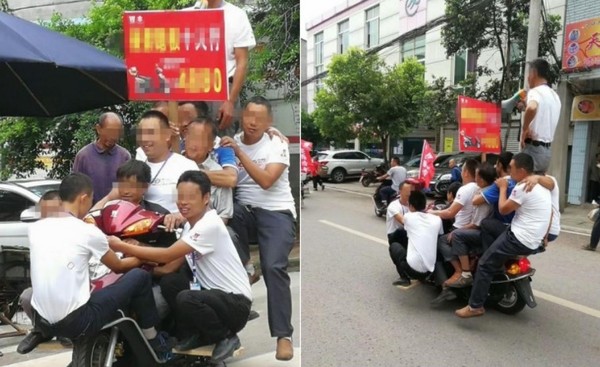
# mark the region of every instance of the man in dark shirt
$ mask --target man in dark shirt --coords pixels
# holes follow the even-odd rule
[[[123,163],[131,159],[130,153],[124,148],[117,144],[122,132],[123,126],[122,121],[120,116],[112,112],[108,112],[101,115],[98,122],[95,126],[98,137],[96,141],[85,146],[78,152],[73,163],[72,172],[85,174],[92,179],[94,195],[93,202],[96,203],[111,191],[113,182],[115,181],[117,168]]]

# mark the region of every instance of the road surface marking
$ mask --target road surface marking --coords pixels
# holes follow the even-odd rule
[[[572,302],[537,290],[534,290],[534,295],[537,297],[545,300],[562,306],[597,318],[600,318],[600,311],[595,309]]]
[[[385,247],[389,247],[388,242],[379,238],[372,236],[362,232],[351,229],[341,225],[336,224],[332,222],[325,220],[320,220],[318,221],[322,223],[338,229],[352,234],[372,241],[387,246]]]
[[[373,195],[371,194],[362,193],[354,191],[341,188],[334,187],[330,186],[326,186],[331,190],[338,191],[352,194],[360,196],[364,196],[367,197],[372,198]]]
[[[571,301],[554,296],[537,290],[533,290],[536,297],[537,297],[556,304],[600,319],[600,311],[586,306],[575,303]],[[388,246],[388,242],[381,239],[356,230],[325,220],[318,220],[322,223],[338,229],[383,245]],[[396,287],[404,290],[410,289],[413,285],[409,287]]]
[[[562,229],[561,228],[560,233],[567,233],[576,235],[587,236],[589,237],[591,233],[579,232],[568,230]]]

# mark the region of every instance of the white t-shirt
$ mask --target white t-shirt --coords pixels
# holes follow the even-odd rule
[[[561,215],[559,209],[559,189],[557,181],[553,176],[549,176],[554,182],[554,188],[551,192],[552,212],[553,213],[551,226],[549,232],[551,234],[558,236],[560,233],[561,228],[560,225],[560,221]]]
[[[151,183],[144,197],[148,201],[161,205],[171,213],[175,213],[179,212],[176,204],[177,196],[176,185],[178,180],[183,173],[189,170],[199,170],[195,162],[176,153],[172,153],[165,161],[157,163],[152,163],[146,160],[145,155],[141,155],[139,153],[135,155],[137,160],[145,161],[151,169]]]
[[[407,262],[413,270],[424,273],[433,271],[435,265],[437,253],[437,245],[438,235],[443,234],[443,228],[441,218],[435,215],[421,212],[410,212],[405,214],[404,219],[404,227],[407,232],[408,241],[407,256]]]
[[[386,222],[387,234],[391,234],[397,230],[403,228],[402,224],[396,220],[395,216],[398,214],[404,215],[409,212],[409,208],[401,204],[400,199],[391,202],[387,208],[386,217]]]
[[[552,211],[551,196],[550,191],[540,185],[535,185],[529,193],[525,192],[525,184],[518,184],[513,190],[509,199],[517,203],[521,206],[515,211],[515,215],[511,224],[511,230],[519,241],[525,246],[531,249],[537,249],[541,244],[541,242],[545,236],[549,226]]]
[[[471,223],[474,207],[473,209],[472,200],[475,194],[479,189],[478,185],[474,182],[470,182],[460,187],[455,198],[454,202],[461,204],[463,206],[455,216],[455,221],[453,226],[458,229],[463,227]]]
[[[250,285],[246,271],[243,266],[225,225],[214,209],[207,211],[201,219],[190,229],[190,223],[185,223],[181,239],[196,251],[192,254],[185,255],[189,266],[193,270],[192,259],[195,263],[195,272],[202,289],[218,289],[227,293],[242,294],[252,301],[252,295]]]
[[[227,76],[231,77],[234,75],[236,67],[235,59],[234,48],[239,48],[248,47],[249,50],[253,48],[256,44],[256,42],[250,22],[246,13],[244,10],[224,0],[222,8],[224,11],[225,29],[226,37],[225,41]],[[206,9],[206,5],[204,1],[199,9]],[[191,7],[190,8],[186,8],[183,10],[197,10],[197,8]]]
[[[561,102],[556,92],[545,84],[531,89],[527,93],[527,102],[531,101],[535,101],[538,105],[536,114],[530,125],[531,139],[546,142],[552,142],[559,118],[561,107]]]
[[[398,191],[399,189],[399,185],[403,182],[405,181],[407,172],[405,168],[401,166],[396,166],[390,168],[387,173],[390,177],[392,181],[392,186],[391,186],[393,190]]]
[[[77,218],[71,216],[46,218],[30,225],[28,231],[30,246],[31,278],[33,291],[32,306],[44,319],[51,323],[55,323],[61,320],[73,311],[87,303],[90,297],[89,260],[93,257],[99,259],[103,257],[109,249],[107,238],[96,226],[88,224]]]
[[[492,213],[492,208],[486,201],[484,204],[478,205],[474,205],[473,213],[472,216],[471,223],[477,226],[481,225],[482,220],[488,218]],[[484,191],[490,186],[486,186],[488,187],[478,189],[475,194],[478,195]]]
[[[295,218],[296,211],[289,181],[289,167],[290,161],[288,145],[276,136],[272,139],[265,133],[260,141],[252,145],[245,145],[242,141],[242,132],[234,137],[242,151],[244,151],[254,163],[264,170],[268,164],[275,163],[285,164],[286,168],[276,182],[267,190],[262,189],[247,172],[243,166],[238,162],[239,174],[235,197],[240,204],[244,205],[248,205],[274,211],[277,210],[289,210]]]

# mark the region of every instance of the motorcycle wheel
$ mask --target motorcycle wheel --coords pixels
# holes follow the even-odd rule
[[[525,307],[526,303],[524,299],[520,296],[514,284],[510,284],[507,290],[502,299],[495,304],[495,308],[500,312],[510,315],[516,314],[521,311]]]
[[[84,337],[76,341],[74,344],[73,350],[72,367],[104,367],[108,351],[110,339],[110,334],[107,332],[102,332],[96,335],[88,337]]]
[[[361,181],[362,185],[365,187],[369,187],[371,183],[371,179],[368,177],[364,177]]]

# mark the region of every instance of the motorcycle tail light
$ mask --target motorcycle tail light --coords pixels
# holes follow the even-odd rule
[[[150,219],[143,219],[127,227],[123,232],[123,236],[133,236],[146,233],[149,231],[152,224],[152,220]]]
[[[506,269],[506,273],[510,275],[517,275],[519,274],[521,270],[519,266],[518,262],[511,262],[507,267]]]
[[[518,261],[518,265],[521,273],[525,273],[529,271],[531,267],[530,261],[526,258],[522,258]]]
[[[328,163],[328,161],[319,161],[319,164],[322,166],[326,166]]]

